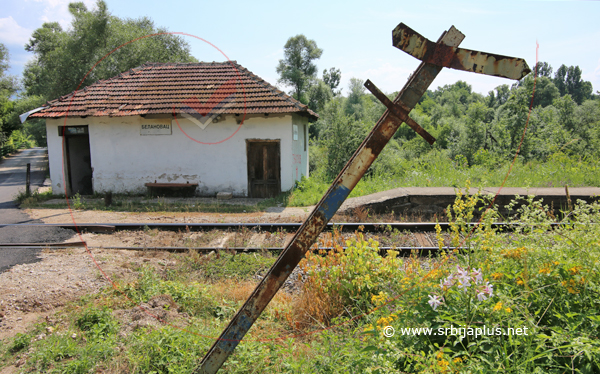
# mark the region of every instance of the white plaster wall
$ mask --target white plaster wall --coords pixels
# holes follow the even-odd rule
[[[146,192],[145,182],[199,183],[198,195],[212,195],[221,191],[233,192],[237,196],[247,196],[248,189],[247,170],[246,139],[280,139],[281,151],[281,191],[292,189],[295,178],[293,165],[292,132],[292,115],[247,117],[242,126],[238,126],[235,116],[227,116],[221,122],[209,124],[204,130],[186,119],[178,118],[181,130],[173,120],[172,135],[140,135],[140,124],[165,123],[164,119],[144,119],[138,116],[128,117],[105,117],[67,118],[67,126],[88,125],[89,131],[91,159],[93,170],[93,187],[95,192]],[[62,169],[62,137],[58,136],[58,126],[64,125],[64,119],[48,119],[46,123],[52,187],[55,194],[64,193]],[[220,141],[232,137],[219,144],[201,144],[189,138],[207,143]]]
[[[292,140],[292,151],[293,155],[292,166],[292,185],[297,179],[298,181],[304,176],[308,176],[309,165],[308,160],[308,137],[308,118],[294,114],[292,117],[292,125],[298,126],[298,140]]]
[[[49,159],[49,164],[50,176],[52,183],[52,190],[53,194],[57,195],[66,193],[63,175],[63,144],[62,142],[63,138],[58,135],[58,127],[64,125],[64,119],[54,119],[46,121],[47,144]]]

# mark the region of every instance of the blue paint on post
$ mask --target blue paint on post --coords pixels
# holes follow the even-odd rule
[[[343,185],[339,184],[334,187],[327,197],[325,196],[319,210],[325,217],[325,223],[332,219],[333,216],[345,200],[351,191]]]
[[[236,325],[222,337],[220,343],[219,341],[218,347],[224,351],[232,353],[246,333],[251,327],[253,323],[245,314],[241,314],[238,319]]]

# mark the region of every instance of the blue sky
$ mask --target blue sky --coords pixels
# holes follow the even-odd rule
[[[461,47],[511,56],[525,58],[531,67],[535,64],[536,39],[540,44],[539,59],[550,63],[556,70],[561,64],[581,66],[585,79],[592,82],[595,91],[600,90],[600,1],[461,1],[311,1],[286,2],[278,1],[125,1],[107,0],[108,8],[113,15],[123,18],[150,17],[156,24],[169,30],[192,34],[211,42],[227,55],[271,83],[277,84],[276,64],[283,56],[283,46],[288,38],[301,33],[314,40],[325,51],[317,63],[320,72],[333,66],[342,70],[342,87],[346,88],[351,77],[370,79],[385,92],[400,90],[419,62],[391,45],[391,32],[398,23],[403,22],[431,40],[436,40],[443,31],[453,25],[466,35]],[[68,0],[4,0],[0,13],[0,42],[7,46],[11,54],[11,73],[20,76],[25,62],[33,57],[22,48],[32,32],[46,21],[58,21],[65,27],[69,26]],[[430,88],[464,80],[473,86],[475,92],[485,93],[501,84],[512,84],[510,80],[444,69]],[[192,48],[192,54],[201,61],[224,61],[225,57],[209,45],[194,38],[186,38]],[[95,1],[84,0],[88,7],[93,7]]]

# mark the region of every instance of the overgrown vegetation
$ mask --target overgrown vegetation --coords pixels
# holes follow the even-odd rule
[[[600,102],[598,94],[593,94],[591,83],[582,79],[582,72],[579,67],[562,65],[555,73],[548,63],[540,62],[534,72],[512,86],[500,85],[486,95],[473,92],[470,85],[462,81],[433,90],[428,90],[409,115],[438,140],[432,147],[406,125],[402,125],[351,195],[357,196],[403,186],[462,186],[468,178],[477,187],[501,186],[518,149],[518,160],[507,185],[523,187],[580,186],[600,186],[598,169],[600,157]],[[346,96],[334,95],[331,88],[328,95],[318,94],[312,100],[310,88],[306,90],[306,103],[319,102],[313,106],[321,118],[310,126],[310,180],[301,182],[290,198],[290,204],[298,206],[315,204],[386,109],[373,95],[367,94],[362,80],[351,78]],[[321,81],[313,74],[312,78],[306,78],[304,84],[316,88]],[[397,93],[387,95],[393,100]],[[529,117],[530,103],[533,108]],[[523,138],[526,122],[528,127]]]
[[[498,212],[486,209],[481,224],[473,233],[466,225],[482,197],[461,192],[448,210],[452,226],[449,238],[439,235],[440,257],[399,257],[394,250],[381,257],[377,240],[365,240],[360,231],[348,240],[338,232],[322,237],[321,244],[332,249],[311,251],[301,263],[305,278],[301,290],[293,295],[280,291],[222,370],[229,373],[263,372],[396,373],[416,372],[437,373],[501,372],[516,373],[594,373],[600,371],[600,298],[600,203],[588,204],[579,202],[564,214],[561,227],[550,227],[556,220],[542,203],[532,198],[509,219],[519,225],[515,233],[504,233],[490,226]],[[215,254],[204,256],[192,252],[177,259],[178,266],[166,268],[142,267],[134,279],[117,281],[119,291],[109,288],[70,307],[30,331],[3,342],[0,352],[6,365],[22,359],[24,372],[74,372],[113,371],[137,373],[189,373],[255,287],[254,276],[267,268],[275,258],[267,254]],[[159,297],[170,301],[149,312],[159,313],[168,325],[156,322],[132,329],[124,316],[134,313],[145,318],[136,305],[150,308]],[[471,249],[462,253],[445,249],[447,244],[465,246]]]
[[[471,181],[474,187],[498,187],[502,185],[511,165],[509,160],[495,162],[491,159],[486,159],[479,164],[469,166],[465,158],[459,155],[453,160],[449,158],[444,150],[433,150],[416,159],[399,159],[392,163],[383,171],[374,172],[362,179],[353,190],[349,197],[356,197],[400,187],[457,187],[465,185],[467,180]],[[534,160],[528,161],[518,159],[513,166],[509,177],[504,185],[506,187],[557,187],[600,186],[600,162],[592,157],[577,157],[560,152],[556,152],[543,161]],[[289,206],[306,206],[316,204],[322,197],[330,185],[329,179],[319,176],[318,170],[312,177],[303,179],[290,194],[288,201]],[[482,151],[476,156],[490,156],[489,152]]]
[[[35,191],[29,197],[23,192],[18,194],[14,199],[24,208],[36,208],[63,209],[69,206],[73,209],[78,210],[86,209],[92,210],[136,212],[194,212],[217,213],[249,213],[261,211],[267,207],[283,203],[287,197],[286,193],[276,198],[268,199],[252,204],[222,203],[218,201],[214,202],[203,202],[199,199],[195,200],[187,200],[164,198],[151,198],[143,196],[129,195],[113,195],[111,204],[107,206],[102,193],[87,197],[77,194],[70,198],[68,205],[64,196],[58,195],[53,195],[51,191],[40,193]]]

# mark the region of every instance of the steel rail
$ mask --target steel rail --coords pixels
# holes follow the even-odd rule
[[[88,246],[87,248],[91,250],[120,250],[143,251],[158,251],[177,252],[181,253],[193,250],[204,253],[207,253],[220,251],[242,253],[273,252],[283,251],[286,247],[184,247],[174,247],[170,246],[148,247],[114,246]],[[436,255],[440,251],[439,247],[427,246],[384,246],[378,248],[380,254],[385,255],[388,250],[393,250],[398,251],[400,256],[407,256],[416,251],[421,256]],[[6,244],[0,244],[1,248],[31,249],[45,248],[37,243],[10,245]],[[70,249],[78,246],[64,245],[69,243],[54,243],[46,247],[53,249]],[[452,250],[456,249],[462,251],[469,249],[465,247],[443,246],[441,250]],[[335,247],[317,247],[312,250],[331,250]],[[349,247],[341,246],[344,250]]]
[[[11,248],[24,247],[28,248],[37,247],[53,247],[51,248],[59,247],[63,248],[70,247],[68,248],[77,247],[83,247],[87,244],[81,240],[77,242],[73,242],[51,243],[0,243],[0,248]]]
[[[301,227],[303,223],[149,223],[137,222],[135,223],[106,223],[102,224],[92,223],[83,223],[79,224],[67,223],[43,224],[0,224],[0,228],[5,227],[57,227],[74,230],[104,232],[152,229],[176,231],[186,230],[193,231],[204,231],[216,229],[223,230],[235,230],[246,229],[264,232],[289,231],[295,231]],[[392,229],[403,231],[418,232],[428,232],[435,231],[436,225],[440,225],[442,231],[448,231],[451,223],[445,222],[383,222],[379,223],[357,222],[346,223],[340,222],[329,222],[322,230],[329,231],[335,229],[347,232],[359,230],[365,232],[380,232]],[[540,225],[511,222],[492,222],[491,227],[495,229],[501,229],[505,231],[512,231],[519,227]],[[569,226],[576,225],[578,223],[561,222],[549,223],[551,227]],[[468,223],[468,227],[477,227],[481,223]]]

